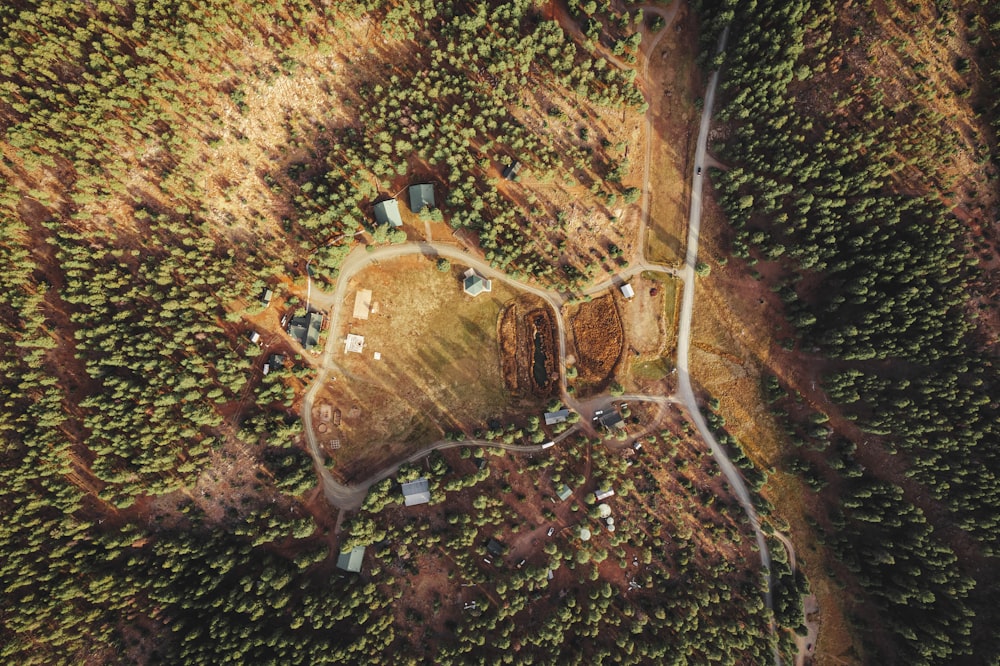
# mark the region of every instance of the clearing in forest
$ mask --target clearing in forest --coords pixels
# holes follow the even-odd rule
[[[367,320],[349,318],[333,323],[332,334],[343,340],[349,333],[365,337],[362,353],[336,353],[334,360],[340,370],[318,394],[315,405],[331,404],[342,416],[339,426],[327,421],[325,432],[317,432],[319,444],[334,462],[336,475],[353,482],[441,438],[449,431],[471,431],[514,410],[516,400],[505,386],[501,371],[498,319],[505,305],[516,297],[516,291],[495,279],[491,291],[472,297],[462,291],[462,274],[466,267],[455,265],[447,273],[436,270],[433,263],[423,257],[401,257],[371,266],[354,277],[345,298],[353,304],[358,289],[371,290],[371,312]],[[333,448],[333,440],[339,440],[339,448]]]

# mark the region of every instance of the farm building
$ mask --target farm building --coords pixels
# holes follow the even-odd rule
[[[470,268],[464,275],[463,285],[463,289],[466,294],[475,297],[481,294],[492,290],[492,285],[491,281],[479,275],[475,270]]]
[[[544,417],[545,425],[549,426],[552,425],[565,422],[569,415],[569,410],[565,409],[552,412],[548,412],[544,413]]]
[[[631,285],[627,283],[621,286],[620,290],[623,296],[627,299],[632,299],[635,294],[633,289]]]
[[[435,208],[435,202],[433,184],[428,183],[413,185],[409,187],[409,196],[410,208],[412,212],[418,213],[425,208]]]
[[[309,312],[305,316],[299,317],[293,317],[289,323],[288,330],[289,335],[298,340],[306,349],[310,349],[316,346],[319,340],[319,334],[322,326],[323,314],[316,312]]]
[[[375,221],[377,225],[388,224],[394,227],[399,227],[403,224],[399,209],[398,202],[394,199],[388,199],[374,204]]]
[[[362,566],[363,558],[366,548],[365,546],[357,546],[349,551],[340,551],[337,561],[337,567],[342,570],[355,573],[360,572]]]
[[[425,478],[419,479],[402,484],[402,491],[404,498],[404,502],[406,506],[412,506],[427,503],[430,501],[429,481]]]

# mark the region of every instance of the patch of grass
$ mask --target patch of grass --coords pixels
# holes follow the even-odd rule
[[[670,373],[673,368],[673,364],[671,360],[667,358],[659,358],[649,361],[637,361],[632,364],[632,374],[637,379],[656,381],[664,378]]]

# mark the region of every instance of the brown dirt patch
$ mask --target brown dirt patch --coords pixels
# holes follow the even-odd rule
[[[590,302],[581,304],[572,318],[571,324],[580,381],[599,390],[607,383],[616,365],[621,357],[624,345],[624,332],[617,308],[611,295],[605,295]]]
[[[533,395],[541,397],[551,395],[558,379],[558,373],[556,365],[555,326],[552,312],[539,298],[532,296],[522,296],[507,304],[498,321],[498,336],[501,353],[501,370],[506,388],[515,396]],[[546,380],[541,384],[536,377],[543,375]],[[540,354],[536,355],[536,340]],[[544,365],[536,370],[539,361]]]

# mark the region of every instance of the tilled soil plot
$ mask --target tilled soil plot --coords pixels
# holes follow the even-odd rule
[[[592,385],[600,385],[606,382],[622,354],[624,338],[622,323],[612,297],[605,295],[590,302],[581,304],[572,320],[572,329],[576,351],[579,378],[581,382]]]

